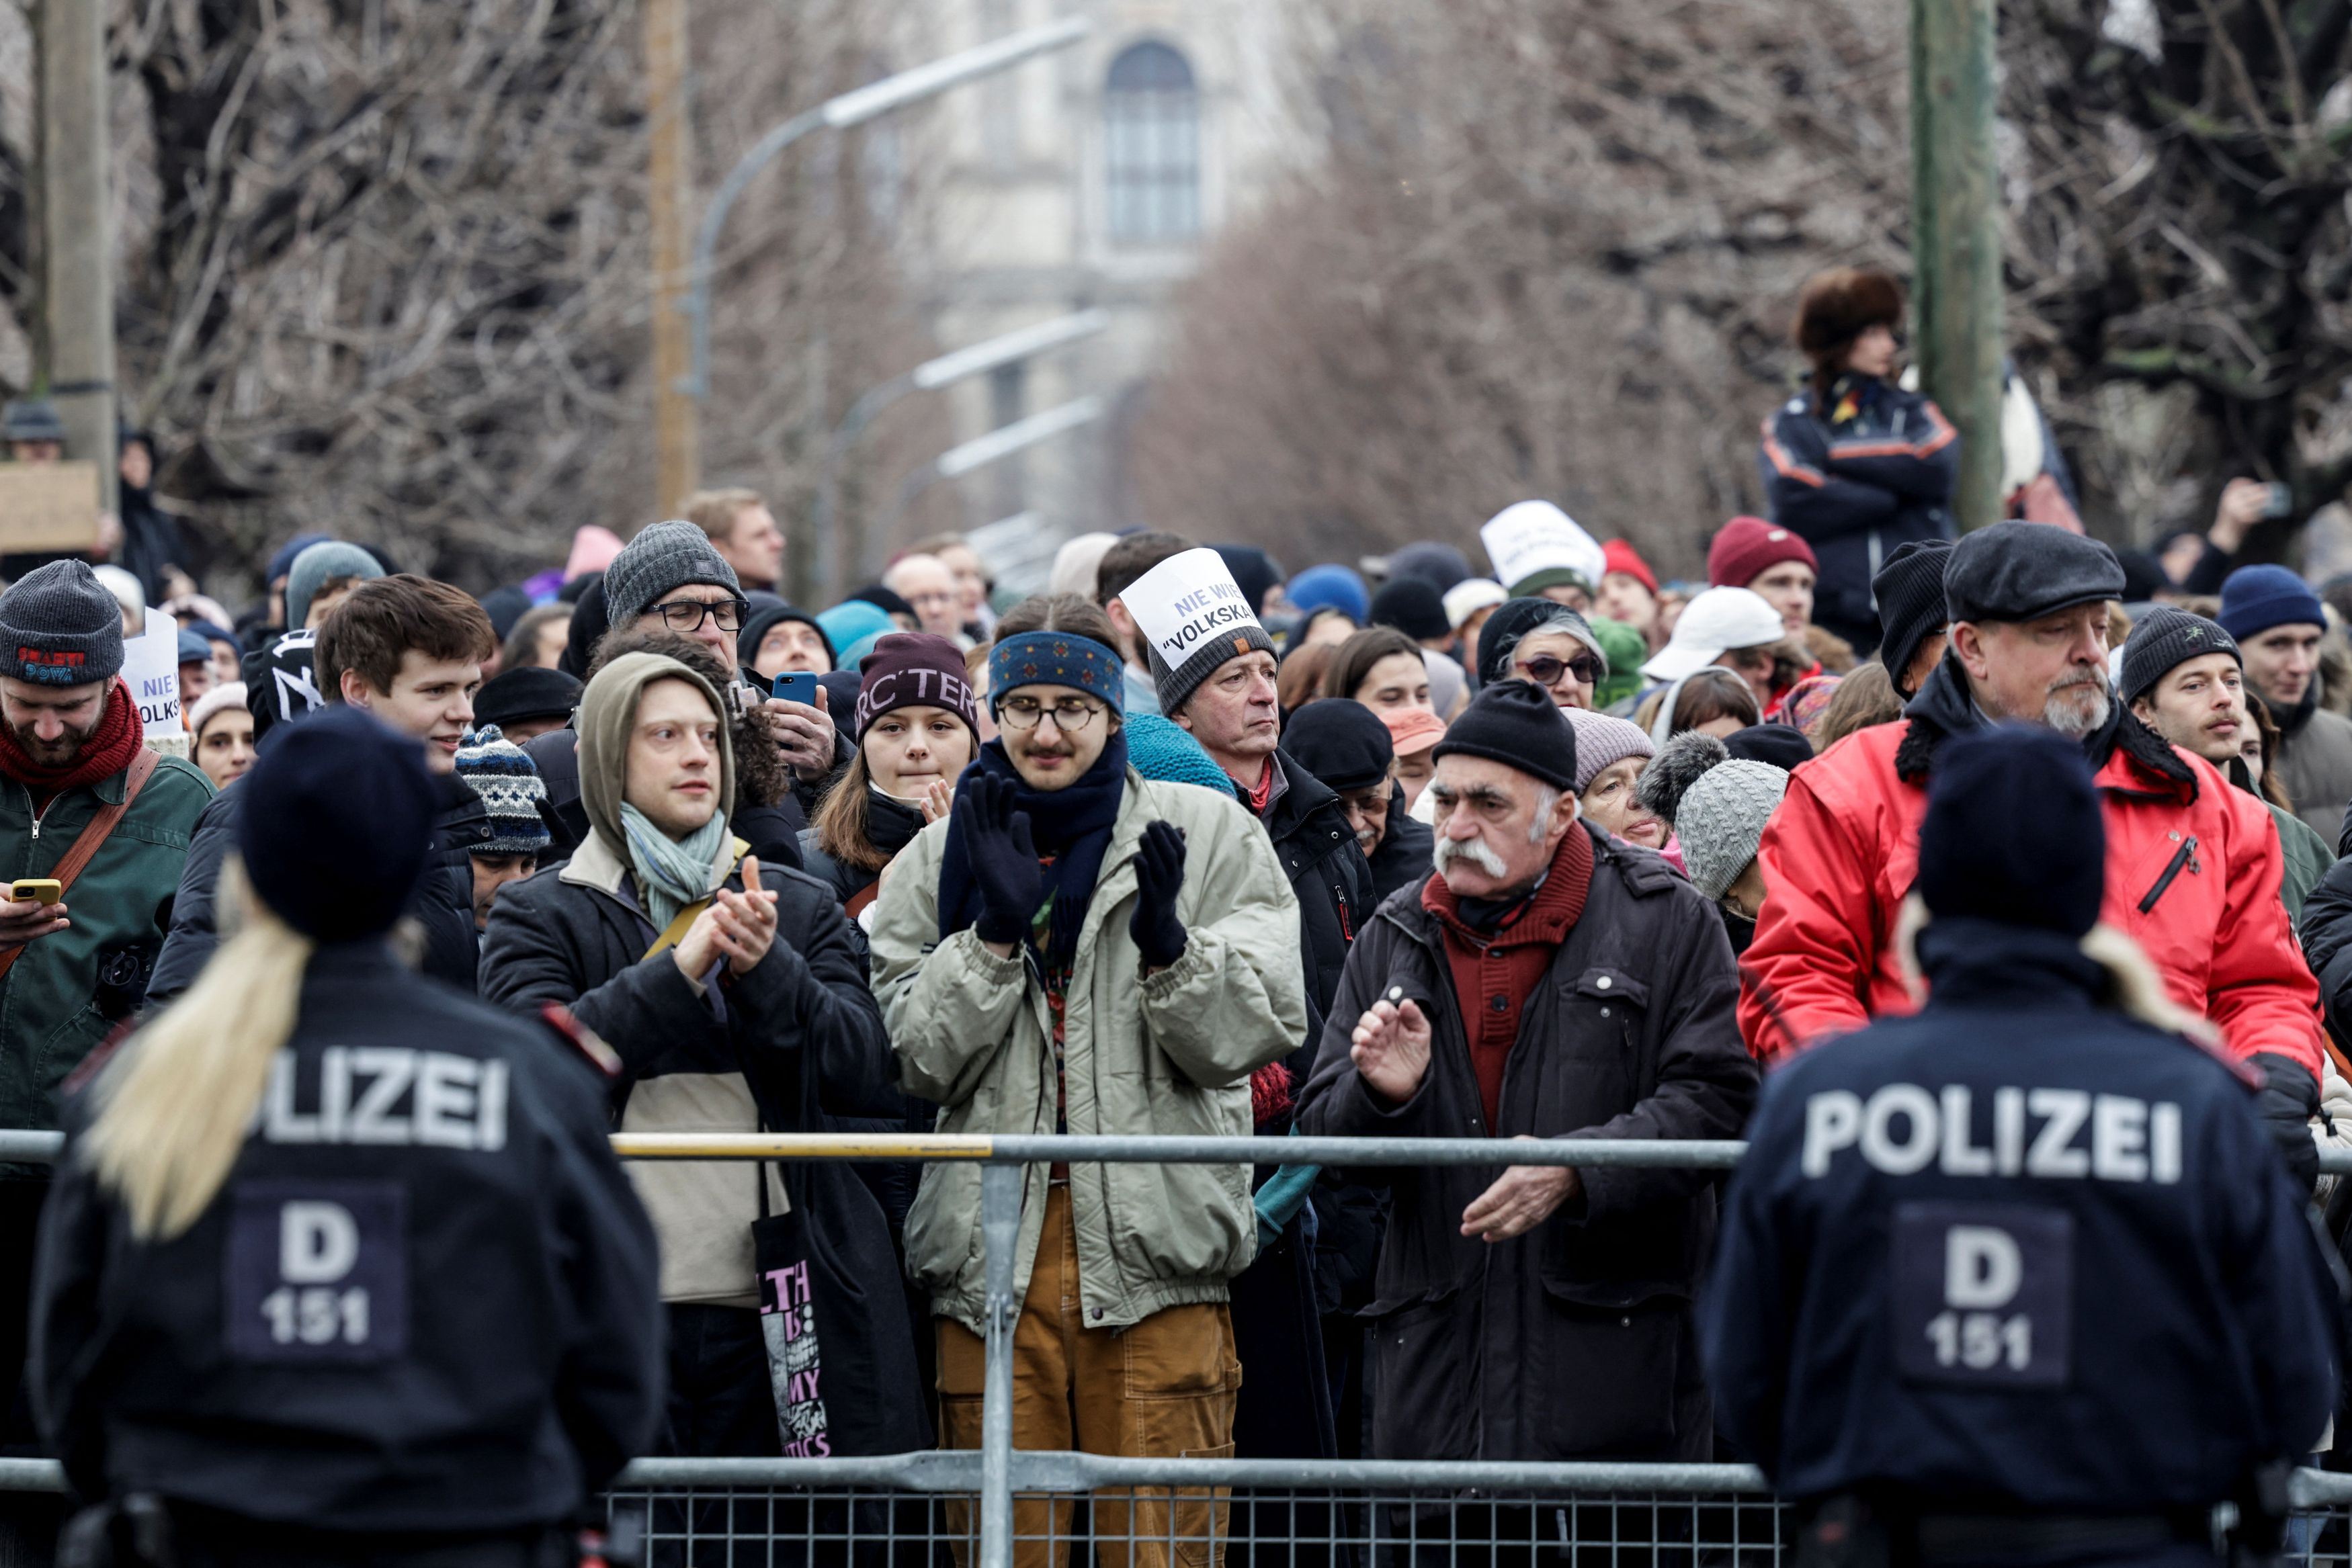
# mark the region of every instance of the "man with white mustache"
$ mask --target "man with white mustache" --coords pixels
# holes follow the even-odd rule
[[[1736,1135],[1757,1092],[1757,1070],[1736,1033],[1736,967],[1721,922],[1691,884],[1657,855],[1625,844],[1580,817],[1575,788],[1578,737],[1546,690],[1521,679],[1486,687],[1436,746],[1434,873],[1384,901],[1352,945],[1296,1123],[1307,1134],[1529,1138],[1727,1138]],[[1393,1197],[1368,1319],[1374,1366],[1373,1450],[1379,1458],[1698,1460],[1711,1454],[1710,1402],[1696,1370],[1689,1303],[1716,1219],[1714,1187],[1701,1170],[1508,1166],[1500,1148],[1494,1167],[1405,1168],[1381,1173]]]
[[[2103,923],[2131,936],[2156,965],[2173,1003],[2210,1019],[2266,1084],[2260,1107],[2291,1166],[2308,1186],[2317,1169],[2307,1119],[2315,1109],[2322,1048],[2315,987],[2278,894],[2284,863],[2278,831],[2263,806],[2201,758],[2168,744],[2114,697],[2107,677],[2109,604],[2124,593],[2124,571],[2106,545],[2044,525],[2006,521],[1969,534],[1951,551],[1943,579],[1951,627],[1948,650],[1898,722],[1860,732],[1798,770],[1759,848],[1769,893],[1742,972],[1741,1026],[1752,1051],[1769,1061],[1885,1015],[1912,1012],[1918,1001],[1898,962],[1895,925],[1916,875],[1928,779],[1943,739],[2000,722],[2039,725],[2081,739],[2099,789],[2108,847]]]

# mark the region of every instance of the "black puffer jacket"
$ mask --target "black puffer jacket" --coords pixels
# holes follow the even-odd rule
[[[1274,759],[1287,785],[1262,820],[1300,906],[1305,982],[1310,1012],[1310,1048],[1339,988],[1349,945],[1374,906],[1371,872],[1355,841],[1335,793],[1287,755],[1277,751]],[[1292,1064],[1303,1080],[1307,1059]]]
[[[475,988],[479,949],[474,921],[470,850],[491,835],[490,822],[479,795],[454,774],[435,777],[437,806],[433,853],[406,913],[422,930],[425,945],[420,968],[426,975],[469,992]],[[173,911],[171,929],[159,954],[146,996],[150,1009],[173,999],[191,986],[218,945],[217,887],[224,859],[235,846],[242,793],[233,786],[214,798],[197,820]]]
[[[1692,1303],[1712,1242],[1717,1208],[1710,1173],[1686,1169],[1594,1168],[1581,1172],[1584,1194],[1523,1237],[1496,1244],[1461,1234],[1462,1214],[1504,1171],[1495,1166],[1355,1171],[1391,1185],[1393,1203],[1370,1309],[1374,1363],[1373,1450],[1381,1458],[1703,1460],[1710,1457],[1711,1422],[1694,1339]],[[1487,1127],[1439,921],[1409,888],[1388,899],[1356,944],[1297,1118],[1307,1135],[1733,1138],[1757,1097],[1758,1071],[1736,1028],[1737,972],[1720,919],[1689,883],[1655,854],[1617,842],[1586,823],[1596,861],[1584,909],[1527,1002],[1502,1084],[1499,1124]],[[1433,1023],[1432,1062],[1415,1096],[1391,1108],[1365,1085],[1350,1059],[1351,1030],[1363,1010],[1394,987],[1419,1004]]]

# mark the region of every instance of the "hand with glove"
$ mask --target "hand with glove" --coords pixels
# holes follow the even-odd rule
[[[1176,912],[1177,898],[1182,885],[1186,847],[1181,831],[1164,821],[1154,821],[1145,828],[1137,852],[1138,899],[1130,922],[1130,934],[1149,971],[1171,967],[1181,957],[1189,937]]]
[[[2248,1058],[2248,1062],[2264,1074],[2266,1084],[2258,1093],[2255,1109],[2278,1146],[2293,1177],[2305,1197],[2313,1193],[2319,1172],[2317,1148],[2311,1124],[2319,1106],[2318,1086],[2306,1068],[2286,1058],[2272,1053],[2258,1053]]]
[[[1044,897],[1043,877],[1027,814],[1014,809],[1017,787],[1010,780],[975,772],[968,779],[954,809],[983,906],[972,927],[982,941],[1000,946],[1018,945],[1028,933]]]

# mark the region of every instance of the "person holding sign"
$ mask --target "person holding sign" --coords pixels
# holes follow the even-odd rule
[[[1703,1344],[1721,1427],[1799,1508],[1812,1542],[1843,1542],[1837,1562],[2212,1564],[2211,1506],[2234,1499],[2247,1562],[2276,1548],[2287,1463],[2311,1450],[2335,1406],[2335,1293],[2285,1166],[2252,1108],[2260,1076],[2223,1061],[2212,1027],[2175,1006],[2134,942],[2099,922],[2108,834],[2090,768],[2071,738],[2012,725],[1951,740],[1939,759],[1919,838],[1917,886],[1903,928],[1930,989],[1924,1009],[1824,1044],[1773,1074],[1749,1130],[1703,1310]]]
[[[604,1134],[604,1073],[574,1025],[510,1019],[411,970],[389,939],[425,865],[436,801],[421,744],[346,707],[289,727],[240,786],[241,921],[185,997],[106,1057],[66,1106],[68,1142],[42,1234],[34,1295],[34,1397],[45,1438],[88,1512],[68,1527],[66,1557],[135,1533],[143,1563],[373,1563],[514,1568],[551,1562],[581,1510],[652,1437],[662,1397],[656,1239]]]

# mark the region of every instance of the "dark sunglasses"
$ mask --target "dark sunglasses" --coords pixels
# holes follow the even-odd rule
[[[1571,673],[1580,685],[1596,684],[1604,672],[1599,658],[1587,654],[1566,662],[1547,653],[1525,661],[1515,661],[1515,669],[1525,677],[1546,688],[1557,685],[1563,673]]]

